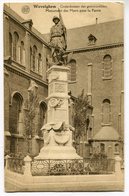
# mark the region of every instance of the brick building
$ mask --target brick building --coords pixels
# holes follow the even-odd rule
[[[92,113],[91,126],[92,129],[90,134],[89,141],[91,145],[91,152],[96,151],[103,151],[110,155],[108,156],[113,156],[115,152],[123,154],[123,146],[124,128],[123,111],[124,99],[123,95],[124,91],[123,64],[123,19],[114,21],[91,25],[73,29],[68,30],[68,51],[73,53],[72,59],[76,61],[76,69],[77,73],[76,78],[74,83],[70,85],[70,90],[74,96],[81,92],[83,87],[89,98],[90,103],[94,108]]]
[[[47,96],[48,87],[46,77],[46,57],[49,52],[48,44],[44,40],[41,35],[37,30],[33,28],[33,24],[32,20],[25,21],[11,9],[5,5],[4,8],[4,78],[5,82],[4,89],[4,102],[5,110],[4,114],[5,124],[5,151],[15,153],[20,152],[27,153],[25,138],[26,134],[25,121],[25,114],[27,109],[26,102],[28,101],[29,91],[31,87],[37,89],[38,99],[38,106],[37,113],[35,119],[35,126],[33,131],[34,133],[32,140],[32,148],[33,154],[38,154],[39,150],[43,144],[43,138],[39,136],[39,131],[45,121],[45,115],[47,107],[45,99]],[[29,134],[28,137],[32,137]]]
[[[79,154],[83,156],[88,156],[95,151],[104,152],[108,154],[111,157],[119,151],[122,156],[123,152],[123,140],[124,134],[123,115],[123,89],[123,23],[123,19],[114,21],[91,25],[78,28],[70,29],[67,31],[68,35],[68,46],[67,51],[72,54],[70,64],[69,62],[70,72],[69,78],[70,80],[69,89],[75,97],[84,89],[88,96],[90,104],[94,107],[90,122],[90,126],[87,135],[87,139],[80,142]],[[11,9],[5,5],[4,10],[4,75],[5,84],[4,86],[5,94],[4,98],[5,112],[5,151],[14,152],[27,152],[25,137],[26,133],[25,124],[26,101],[28,100],[30,89],[34,89],[37,93],[38,97],[38,105],[37,114],[35,118],[35,126],[33,131],[34,133],[32,137],[32,150],[34,155],[38,153],[43,143],[43,139],[39,131],[44,121],[45,124],[45,115],[47,107],[46,100],[48,88],[46,75],[47,65],[47,58],[50,52],[46,36],[34,29],[32,20],[25,21]]]

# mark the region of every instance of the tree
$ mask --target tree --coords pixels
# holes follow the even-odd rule
[[[36,125],[35,121],[36,123],[37,110],[39,103],[38,99],[37,94],[33,93],[33,91],[30,91],[29,93],[29,97],[27,101],[26,100],[26,105],[27,107],[25,113],[25,136],[27,143],[28,153],[31,154],[32,152],[32,139],[35,135],[37,130],[36,129]]]
[[[77,141],[81,139],[79,138],[84,135],[87,132],[89,124],[89,116],[88,111],[90,106],[89,104],[87,95],[84,94],[84,88],[81,93],[74,102],[74,111],[73,118],[75,130],[74,139],[75,137],[75,145],[77,145]]]

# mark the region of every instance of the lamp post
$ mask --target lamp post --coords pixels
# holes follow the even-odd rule
[[[89,105],[87,106],[86,115],[86,130],[85,128],[86,134],[86,141],[88,141],[89,135],[89,133],[88,132],[92,130],[91,124],[92,122],[91,121],[91,117],[93,110],[93,106]],[[91,136],[91,133],[90,134]]]
[[[89,146],[88,143],[89,135],[89,131],[93,130],[92,129],[91,124],[91,116],[93,111],[93,107],[90,105],[89,105],[85,108],[84,108],[86,116],[85,117],[85,126],[84,131],[82,135],[83,144],[81,145],[83,145],[82,150],[82,156],[85,157],[86,151],[85,152],[86,146],[88,147]]]

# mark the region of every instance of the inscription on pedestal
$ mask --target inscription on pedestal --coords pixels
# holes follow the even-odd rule
[[[58,93],[66,93],[66,85],[65,84],[55,83],[55,92]]]

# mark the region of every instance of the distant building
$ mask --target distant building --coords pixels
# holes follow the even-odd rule
[[[95,152],[105,152],[112,158],[116,152],[123,155],[124,123],[123,117],[124,115],[123,105],[124,107],[123,62],[123,19],[114,21],[97,24],[67,30],[68,44],[67,52],[71,54],[71,59],[69,65],[70,69],[69,80],[70,80],[69,89],[74,97],[81,93],[83,88],[87,94],[90,103],[93,107],[93,112],[90,118],[90,124],[87,135],[87,139],[84,138],[84,141],[80,141],[80,148],[77,149],[79,154],[85,157]],[[4,102],[5,110],[4,114],[5,124],[5,151],[16,153],[21,152],[25,154],[27,152],[25,136],[26,136],[25,120],[25,113],[27,109],[26,104],[29,94],[29,89],[32,88],[37,92],[39,103],[35,120],[34,134],[27,137],[32,137],[32,146],[31,146],[33,155],[36,155],[39,151],[43,144],[43,138],[39,130],[45,122],[47,106],[45,98],[46,99],[48,92],[48,88],[46,72],[47,68],[47,62],[50,51],[46,37],[33,28],[33,24],[32,20],[25,21],[21,17],[8,7],[5,4],[4,9],[4,69],[4,78],[5,82],[4,86],[5,94]]]
[[[77,96],[83,88],[87,94],[89,98],[90,103],[93,107],[93,110],[91,123],[90,136],[88,139],[91,145],[91,153],[95,151],[104,152],[113,156],[118,150],[121,155],[123,154],[124,125],[124,87],[123,80],[124,82],[123,60],[124,56],[123,51],[123,19],[119,20],[102,23],[71,29],[68,30],[68,51],[73,52],[72,61],[74,63],[74,68],[70,69],[73,73],[72,77],[76,81],[69,86],[73,96]],[[76,60],[76,67],[75,65]]]

